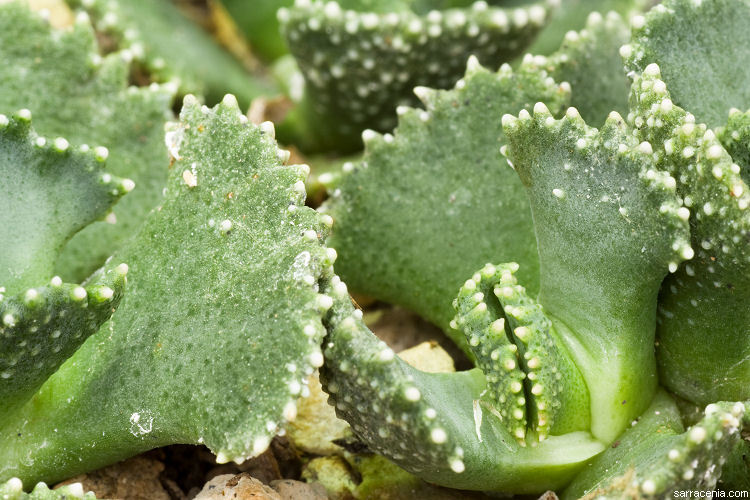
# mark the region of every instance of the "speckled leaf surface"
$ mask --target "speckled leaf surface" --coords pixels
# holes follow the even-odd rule
[[[531,216],[521,182],[499,153],[504,140],[499,118],[503,113],[531,107],[535,101],[543,100],[558,112],[567,99],[568,89],[553,82],[543,72],[522,68],[513,73],[507,65],[496,73],[483,69],[473,59],[466,74],[453,91],[435,91],[423,88],[417,92],[427,109],[399,108],[399,126],[393,135],[366,134],[366,150],[363,160],[348,166],[326,209],[335,219],[334,233],[328,243],[338,250],[337,271],[353,290],[407,307],[452,333],[453,340],[465,346],[465,337],[448,326],[453,314],[451,303],[462,283],[477,269],[488,262],[516,261],[523,264],[518,276],[533,295],[538,289],[538,268]]]
[[[750,191],[740,175],[741,169],[724,149],[714,133],[703,124],[696,124],[694,116],[674,104],[657,65],[652,63],[634,80],[632,96],[633,118],[639,139],[652,143],[659,165],[676,179],[678,192],[686,205],[682,210],[691,223],[691,238],[695,256],[664,283],[659,303],[658,355],[662,383],[680,396],[700,405],[721,400],[743,400],[750,396],[750,310],[747,306],[750,290]]]
[[[92,1],[66,0],[72,6],[86,9],[95,21],[96,29],[113,37],[121,48],[129,50],[132,55],[145,65],[152,78],[158,81],[177,80],[182,93],[192,93],[204,95],[209,102],[215,103],[227,92],[235,94],[245,108],[251,100],[260,95],[274,92],[272,85],[257,75],[252,75],[230,54],[221,48],[211,35],[184,15],[170,0],[96,0]]]
[[[72,29],[63,31],[54,30],[37,14],[17,2],[0,5],[0,59],[4,62],[0,72],[0,113],[8,114],[25,107],[34,115],[34,127],[40,135],[52,139],[63,137],[76,145],[88,144],[93,151],[98,146],[100,156],[109,157],[108,166],[112,174],[133,180],[137,188],[114,209],[114,224],[99,222],[81,232],[67,245],[56,270],[65,280],[80,281],[103,263],[127,236],[131,235],[147,212],[158,203],[166,177],[166,154],[163,143],[163,123],[172,114],[169,110],[173,90],[163,87],[143,88],[127,87],[129,66],[118,52],[101,58],[91,26],[85,16],[79,17]]]
[[[9,116],[0,113],[0,175],[4,181],[0,184],[0,225],[5,235],[0,241],[0,285],[5,291],[13,293],[46,281],[52,276],[54,264],[62,247],[74,234],[93,221],[103,217],[117,200],[132,188],[132,181],[114,177],[101,167],[102,159],[94,149],[73,147],[64,137],[40,137],[31,127],[31,111],[23,109]]]
[[[306,166],[283,166],[289,154],[278,150],[270,127],[249,124],[230,95],[214,109],[202,108],[192,96],[187,96],[179,124],[168,133],[174,161],[163,204],[149,216],[138,235],[116,257],[130,264],[129,289],[115,315],[68,360],[27,404],[1,424],[0,477],[19,477],[27,482],[56,480],[170,443],[203,443],[216,453],[219,461],[240,460],[263,452],[281,423],[296,416],[295,402],[312,370],[323,362],[319,344],[324,331],[320,318],[332,299],[317,293],[317,281],[329,271],[335,254],[319,243],[331,221],[304,206]]]
[[[586,122],[593,126],[601,126],[610,112],[616,111],[622,114],[627,114],[630,82],[626,75],[619,50],[630,38],[630,28],[624,19],[612,10],[604,16],[596,11],[589,15],[585,27],[579,32],[571,31],[566,34],[559,49],[548,57],[538,56],[525,56],[524,64],[535,64],[546,70],[556,81],[570,84],[572,91],[570,104],[577,109]]]
[[[30,493],[23,492],[23,484],[18,478],[14,478],[0,485],[0,497],[4,500],[73,500],[77,499],[84,500],[96,500],[95,495],[91,492],[84,493],[81,483],[76,483],[64,486],[51,491],[45,483],[38,483]]]
[[[96,277],[85,287],[63,283],[59,277],[51,279],[53,265],[63,244],[76,232],[104,214],[131,186],[131,182],[114,177],[102,168],[102,158],[88,148],[77,148],[61,137],[48,139],[37,135],[31,127],[31,113],[24,108],[10,117],[0,114],[0,176],[4,179],[0,186],[0,225],[6,233],[0,245],[0,419],[29,398],[50,375],[110,316],[120,299],[126,267]]]
[[[612,112],[601,131],[588,127],[573,107],[558,121],[543,103],[536,103],[533,116],[524,109],[517,118],[507,115],[501,120],[508,140],[507,154],[523,184],[530,201],[542,270],[539,303],[530,298],[512,274],[520,268],[515,264],[486,266],[466,281],[455,303],[458,313],[453,327],[464,332],[479,368],[460,374],[425,375],[401,365],[384,344],[371,336],[361,322],[361,316],[344,300],[346,287],[333,279],[335,306],[326,321],[328,330],[322,379],[340,414],[368,445],[424,479],[461,488],[535,493],[553,487],[577,471],[585,453],[597,454],[648,407],[656,390],[656,366],[653,347],[658,293],[664,276],[690,256],[689,227],[677,195],[675,178],[658,168],[650,145],[638,142],[622,117]],[[423,92],[426,101],[437,100],[439,94]],[[382,147],[397,140],[382,138]]]
[[[629,71],[643,72],[648,64],[655,63],[660,67],[664,81],[668,85],[674,103],[694,114],[699,123],[705,123],[710,127],[717,127],[726,123],[727,114],[731,108],[747,109],[750,104],[750,51],[750,32],[747,28],[750,23],[750,0],[717,0],[705,1],[683,0],[666,0],[646,14],[633,20],[633,39],[624,51]]]
[[[385,132],[396,124],[395,106],[416,104],[411,90],[418,85],[449,89],[461,75],[466,57],[473,54],[484,64],[494,68],[520,54],[544,24],[548,13],[545,2],[515,1],[510,5],[492,2],[411,2],[396,0],[385,2],[350,1],[344,2],[329,2],[302,0],[292,8],[279,10],[283,32],[306,80],[306,100],[300,121],[316,125],[305,132],[316,134],[317,148],[356,149],[360,146],[359,133],[368,127]]]
[[[591,396],[591,427],[593,435],[606,442],[614,440],[649,404],[656,387],[656,369],[653,348],[656,318],[656,300],[663,277],[690,254],[688,223],[681,215],[673,177],[656,167],[651,149],[635,140],[622,117],[613,112],[601,130],[588,127],[575,109],[571,107],[562,120],[555,120],[543,104],[536,105],[533,116],[524,110],[517,117],[503,116],[504,129],[509,141],[508,155],[527,190],[533,215],[541,268],[539,301],[582,374]]]
[[[487,265],[466,281],[454,303],[457,312],[455,324],[466,336],[476,360],[476,365],[481,368],[487,380],[487,387],[479,400],[499,415],[504,426],[523,447],[528,443],[534,446],[550,437],[576,431],[587,431],[591,425],[589,392],[580,373],[540,304],[529,296],[514,275],[520,266],[513,264]]]
[[[81,345],[90,336],[97,332],[100,326],[109,319],[119,303],[124,289],[127,266],[122,265],[99,273],[82,286],[63,283],[59,277],[52,278],[47,285],[34,287],[16,295],[8,296],[0,295],[0,399],[2,403],[0,418],[5,418],[27,401],[36,391]]]
[[[722,403],[709,405],[702,420],[689,428],[684,428],[675,405],[666,393],[661,392],[639,420],[618,439],[618,446],[609,448],[575,479],[562,496],[563,500],[583,498],[594,500],[677,498],[684,491],[713,491],[722,473],[726,458],[734,446],[742,441],[741,430],[749,425],[744,403]]]
[[[605,447],[586,432],[575,432],[550,437],[535,446],[525,446],[517,441],[492,407],[481,405],[482,392],[488,387],[485,376],[480,369],[455,373],[427,373],[414,369],[398,358],[388,346],[373,335],[364,324],[360,312],[353,308],[344,283],[334,276],[326,289],[335,302],[325,320],[328,335],[324,343],[326,362],[321,371],[321,381],[335,403],[337,415],[350,423],[354,432],[374,450],[384,455],[408,471],[436,484],[465,489],[537,493],[566,484],[588,461]]]

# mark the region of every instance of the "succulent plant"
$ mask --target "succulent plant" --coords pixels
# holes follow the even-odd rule
[[[451,334],[461,333],[478,368],[466,373],[433,375],[417,372],[394,359],[386,346],[372,337],[350,308],[333,306],[321,376],[338,412],[369,446],[426,480],[461,488],[527,493],[571,485],[564,495],[663,497],[678,489],[714,488],[728,459],[743,446],[741,429],[748,430],[744,403],[713,403],[748,400],[746,300],[750,196],[742,176],[744,114],[730,109],[748,101],[735,73],[748,67],[739,61],[727,64],[729,75],[707,71],[705,83],[731,81],[720,105],[723,127],[716,133],[696,122],[696,117],[716,115],[719,104],[699,105],[695,116],[686,111],[699,98],[695,78],[682,78],[672,99],[656,61],[668,67],[663,74],[679,74],[685,64],[694,64],[693,47],[708,62],[706,43],[719,53],[720,39],[746,37],[741,28],[750,9],[727,2],[693,2],[673,0],[634,20],[633,40],[620,50],[633,77],[627,119],[613,111],[599,130],[588,127],[575,107],[556,120],[559,103],[536,103],[533,111],[503,117],[504,151],[525,189],[538,247],[539,283],[530,279],[531,293],[519,285],[515,273],[522,273],[531,255],[517,250],[518,263],[487,265],[469,277],[457,296]],[[412,155],[429,165],[430,158],[455,172],[450,154],[472,158],[457,147],[482,136],[457,120],[450,141],[432,123],[418,123],[419,110],[404,110],[395,136],[366,134],[366,158],[339,181],[330,207],[336,223],[331,242],[341,253],[338,269],[353,275],[358,252],[368,264],[388,261],[417,285],[411,288],[377,272],[357,283],[388,299],[377,283],[396,294],[396,300],[423,313],[440,302],[419,280],[423,274],[454,269],[447,254],[493,205],[482,199],[455,232],[431,230],[450,220],[449,200],[439,189],[457,189],[461,182],[426,173],[417,179],[439,193],[431,199],[410,176]],[[475,98],[488,105],[469,74],[451,92],[418,91],[427,105],[425,116],[466,103]],[[518,243],[523,233],[503,226],[512,210],[497,218],[494,237],[478,232],[470,241],[472,258],[495,237],[498,256]],[[572,64],[562,53],[523,62],[585,84],[585,65]],[[660,383],[695,404],[708,404],[704,418],[686,431],[673,401],[656,387]],[[673,37],[695,32],[696,46],[675,44]],[[370,214],[384,222],[370,231],[358,223]],[[445,249],[439,260],[415,236]],[[390,177],[393,188],[363,181]],[[588,36],[567,35],[567,43],[597,35],[590,28]],[[612,75],[607,90],[617,90],[620,81]],[[390,249],[414,246],[414,255]],[[426,214],[410,227],[410,214]],[[602,449],[615,441],[632,445]],[[488,128],[486,115],[474,119]],[[480,193],[485,184],[477,184],[470,193]],[[417,162],[414,176],[426,170]],[[659,365],[653,353],[657,336]],[[735,161],[717,137],[736,155]],[[599,104],[586,111],[595,115]],[[571,480],[598,453],[579,476]]]
[[[627,18],[644,10],[657,2],[650,0],[561,0],[559,7],[554,10],[548,25],[539,35],[532,45],[528,49],[530,53],[544,55],[557,51],[565,36],[570,31],[576,32],[583,29],[587,18],[593,12],[603,13],[608,12],[615,12]]]
[[[364,132],[366,151],[362,161],[345,165],[341,179],[333,188],[331,197],[322,210],[336,219],[336,229],[329,242],[338,251],[337,270],[353,289],[409,308],[451,332],[459,343],[466,343],[462,335],[449,327],[454,314],[451,305],[457,289],[476,268],[494,257],[514,258],[530,263],[521,274],[532,289],[538,288],[538,265],[530,211],[519,180],[513,171],[497,168],[503,159],[500,153],[503,136],[500,121],[487,123],[483,118],[485,111],[500,117],[509,110],[532,107],[535,102],[543,100],[559,111],[569,99],[569,88],[553,83],[543,71],[523,66],[515,72],[506,64],[495,74],[482,67],[472,58],[465,76],[453,91],[434,91],[420,86],[416,94],[425,102],[426,110],[399,107],[400,123],[394,134],[379,135],[372,131]],[[510,232],[516,236],[506,243],[502,236]],[[371,225],[372,220],[383,221],[378,225]]]
[[[331,185],[332,196],[323,209],[338,221],[330,242],[340,254],[336,269],[353,290],[408,307],[445,329],[460,344],[465,344],[464,335],[449,326],[454,314],[451,304],[459,287],[474,270],[490,260],[514,260],[522,264],[519,275],[532,294],[538,291],[537,249],[529,207],[518,176],[510,169],[497,168],[504,162],[499,149],[506,143],[500,121],[487,121],[486,116],[498,116],[521,109],[531,110],[535,102],[544,101],[555,114],[571,102],[583,104],[584,116],[593,116],[608,105],[627,105],[628,87],[623,81],[619,44],[602,43],[601,39],[622,41],[623,20],[613,12],[605,19],[599,14],[592,15],[584,32],[570,35],[565,47],[549,57],[527,57],[515,73],[505,64],[494,76],[471,57],[467,73],[450,92],[418,87],[416,93],[427,109],[397,108],[401,121],[394,135],[381,136],[369,130],[363,135],[367,148],[362,160],[344,165],[343,176]],[[573,91],[567,81],[585,81],[592,70],[599,70],[604,80],[596,85],[581,85]],[[559,85],[552,76],[561,77]]]
[[[0,149],[2,156],[0,167],[4,181],[2,187],[2,227],[14,237],[3,239],[0,263],[0,348],[3,355],[0,359],[0,397],[3,401],[0,415],[4,420],[25,400],[31,397],[45,380],[58,369],[65,357],[69,356],[110,317],[120,298],[127,267],[116,267],[92,277],[84,286],[66,284],[58,277],[52,277],[54,264],[62,246],[74,233],[108,211],[113,203],[133,187],[132,181],[115,177],[101,169],[101,153],[86,147],[74,150],[65,138],[48,139],[35,133],[30,125],[31,112],[23,108],[13,116],[0,115]]]
[[[691,236],[696,256],[665,283],[660,305],[658,354],[662,380],[665,386],[682,397],[700,404],[750,398],[750,312],[745,305],[750,295],[750,220],[747,167],[740,167],[746,157],[749,143],[742,144],[740,117],[732,108],[750,102],[750,89],[736,80],[748,77],[750,56],[740,51],[731,63],[713,58],[723,56],[722,41],[728,37],[741,44],[750,39],[745,29],[750,18],[750,3],[721,1],[704,3],[668,2],[655,8],[645,17],[636,18],[632,43],[623,48],[627,67],[645,74],[644,80],[634,82],[648,88],[659,67],[672,102],[662,95],[634,91],[632,98],[635,124],[642,139],[652,142],[665,167],[679,180],[678,192],[691,214]],[[730,139],[736,127],[738,141],[725,150],[713,129],[727,123]],[[675,33],[689,33],[696,39],[681,44],[679,52],[674,50]],[[680,72],[684,66],[697,64],[699,71],[688,79]],[[717,88],[708,94],[697,88]],[[707,71],[709,63],[718,69]]]
[[[205,108],[188,95],[180,123],[169,131],[173,164],[162,205],[147,218],[140,231],[100,273],[117,272],[114,262],[129,262],[131,284],[111,319],[68,359],[69,351],[57,353],[62,365],[33,396],[26,391],[21,405],[3,414],[0,475],[18,477],[31,484],[38,480],[56,480],[168,443],[204,443],[217,453],[219,461],[238,460],[264,451],[281,422],[295,418],[296,403],[309,373],[323,362],[319,344],[324,331],[319,319],[331,299],[316,292],[317,283],[325,276],[336,254],[323,247],[319,238],[331,220],[303,206],[305,166],[282,166],[288,155],[276,146],[270,124],[259,127],[248,123],[231,95],[214,109]],[[22,311],[3,324],[2,332],[12,346],[22,348],[19,363],[26,364],[32,344],[20,340],[43,332],[35,328],[47,318]],[[52,304],[70,314],[78,307],[76,288],[68,306]],[[40,291],[31,298],[45,305],[48,296]],[[2,306],[15,307],[6,297]],[[23,169],[16,175],[29,176]]]
[[[552,488],[564,498],[667,498],[679,490],[747,487],[750,420],[749,268],[750,264],[750,119],[748,91],[750,0],[667,0],[627,26],[617,13],[589,15],[584,30],[567,34],[559,51],[486,70],[521,53],[550,14],[540,3],[518,1],[510,11],[484,2],[301,2],[278,15],[307,81],[305,102],[288,124],[321,149],[347,150],[360,129],[398,126],[392,134],[363,131],[364,155],[329,177],[330,199],[317,211],[305,206],[307,165],[287,165],[291,153],[278,147],[272,123],[252,124],[231,94],[212,108],[187,95],[178,121],[166,123],[177,82],[127,87],[132,57],[143,40],[152,70],[159,45],[167,4],[157,13],[123,2],[106,4],[84,2],[101,33],[115,36],[119,50],[103,57],[88,14],[79,14],[73,27],[58,32],[18,3],[0,4],[0,53],[8,70],[0,74],[0,221],[9,236],[0,241],[0,478],[0,498],[53,498],[84,495],[78,486],[51,492],[41,483],[28,497],[22,485],[55,481],[173,442],[204,444],[223,462],[258,456],[297,414],[297,403],[316,368],[330,402],[361,442],[414,475],[442,486],[507,494],[536,494]],[[370,332],[346,285],[409,308],[443,328],[475,365],[468,371],[435,373],[417,370]],[[117,224],[97,229],[119,198]],[[409,107],[408,89],[418,83],[415,93],[425,108]],[[121,26],[105,11],[131,12]],[[178,61],[162,78],[184,74]],[[210,85],[220,89],[222,69]]]

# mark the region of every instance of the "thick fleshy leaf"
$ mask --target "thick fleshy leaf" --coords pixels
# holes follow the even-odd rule
[[[60,30],[52,29],[45,20],[20,2],[0,3],[0,59],[4,62],[0,74],[0,113],[7,114],[26,107],[33,113],[36,132],[52,140],[62,136],[74,144],[103,147],[96,152],[103,158],[109,156],[108,165],[112,174],[135,181],[136,189],[117,206],[107,222],[96,223],[82,231],[68,244],[56,271],[66,280],[81,281],[103,263],[123,240],[134,232],[147,212],[159,202],[167,174],[163,138],[163,123],[172,114],[169,110],[174,89],[156,85],[148,88],[128,87],[129,64],[123,60],[124,54],[114,53],[102,58],[87,16],[81,15],[70,29]]]
[[[593,500],[616,499],[656,499],[677,498],[681,491],[713,491],[721,475],[727,456],[736,445],[742,441],[741,430],[750,426],[744,403],[726,403],[712,404],[707,407],[703,419],[688,429],[684,429],[676,406],[666,393],[660,392],[650,407],[633,426],[619,438],[616,447],[610,447],[583,471],[564,492],[563,499],[589,498]]]
[[[40,137],[31,127],[31,111],[22,109],[10,117],[0,113],[0,176],[4,180],[0,184],[0,222],[4,235],[0,240],[0,284],[5,292],[14,293],[45,282],[52,276],[54,264],[63,245],[77,232],[95,220],[103,218],[119,198],[134,187],[132,181],[115,177],[102,169],[103,158],[97,149],[73,147],[64,137]]]
[[[516,261],[520,263],[519,278],[533,295],[538,289],[537,253],[530,211],[522,185],[500,154],[504,140],[500,119],[503,113],[532,108],[535,101],[546,101],[555,112],[562,109],[569,89],[554,83],[543,71],[522,67],[516,72],[505,66],[496,73],[486,71],[472,58],[465,76],[451,91],[435,91],[421,87],[417,92],[427,109],[398,108],[400,125],[392,136],[366,132],[366,151],[362,161],[345,166],[344,175],[325,208],[335,219],[334,233],[328,243],[338,250],[337,271],[352,289],[411,309],[448,331],[456,342],[467,348],[464,335],[448,326],[453,316],[451,303],[462,283],[486,262]]]
[[[575,431],[586,431],[590,428],[589,395],[585,383],[540,305],[529,297],[513,275],[518,269],[518,264],[506,264],[498,266],[487,265],[464,284],[454,304],[457,310],[456,324],[466,335],[477,364],[487,378],[487,388],[480,399],[498,414],[508,431],[523,445],[528,441],[534,444],[549,437]]]
[[[330,298],[317,293],[318,281],[329,271],[335,254],[320,243],[332,221],[304,206],[306,166],[283,166],[289,152],[279,151],[273,138],[273,127],[248,124],[231,95],[214,109],[203,107],[188,95],[179,123],[167,134],[174,160],[163,204],[149,215],[139,234],[116,256],[130,264],[129,290],[115,314],[45,384],[32,400],[0,424],[0,477],[20,476],[24,481],[57,480],[169,443],[203,443],[216,453],[219,461],[240,460],[263,452],[283,421],[295,418],[297,399],[310,372],[324,361],[319,346],[324,330],[320,316],[330,304]]]
[[[746,49],[750,44],[750,0],[666,0],[654,8],[645,16],[638,16],[633,19],[633,40],[622,49],[628,69],[640,73],[651,63],[657,64],[661,69],[664,81],[669,88],[674,103],[692,113],[700,123],[706,123],[710,128],[725,124],[727,114],[731,108],[747,109],[750,105],[750,52]]]
[[[659,339],[658,352],[662,383],[682,397],[700,405],[720,400],[742,400],[750,396],[750,310],[746,307],[750,296],[750,191],[740,175],[740,168],[723,148],[713,132],[702,124],[696,124],[694,116],[673,104],[657,65],[651,64],[642,75],[636,76],[631,97],[633,110],[632,117],[639,138],[653,145],[659,167],[669,172],[676,181],[677,192],[684,199],[683,216],[691,222],[691,235],[695,256],[665,282],[660,299]]]
[[[647,407],[656,387],[656,371],[653,348],[657,296],[663,277],[691,252],[687,221],[680,217],[674,178],[656,168],[651,147],[637,142],[621,117],[614,112],[600,131],[588,127],[574,108],[570,108],[562,120],[555,120],[543,104],[535,106],[533,117],[525,110],[517,117],[503,116],[504,129],[509,141],[508,155],[526,188],[530,201],[539,249],[541,286],[539,301],[582,374],[590,393],[592,434],[609,443]]]
[[[491,491],[512,491],[520,493],[538,493],[565,485],[594,456],[605,448],[586,432],[575,432],[549,438],[535,446],[524,446],[509,432],[493,407],[482,404],[482,393],[488,385],[480,369],[456,373],[427,373],[414,369],[398,358],[388,346],[373,335],[362,322],[361,313],[352,306],[345,285],[335,276],[325,288],[335,301],[325,321],[328,335],[324,343],[326,362],[321,371],[321,380],[335,405],[337,415],[350,423],[354,432],[375,451],[384,455],[408,471],[430,482],[455,488]]]
[[[303,132],[313,135],[317,148],[356,149],[361,145],[360,132],[368,127],[385,132],[396,125],[396,105],[414,105],[415,101],[411,91],[415,86],[422,85],[438,88],[450,88],[461,75],[466,57],[474,54],[482,63],[494,68],[520,54],[544,24],[548,14],[545,1],[516,0],[510,8],[499,2],[451,2],[455,7],[443,9],[444,2],[412,2],[401,0],[378,2],[353,0],[330,2],[301,0],[292,8],[279,10],[283,32],[306,80],[306,100],[301,121],[313,125]]]

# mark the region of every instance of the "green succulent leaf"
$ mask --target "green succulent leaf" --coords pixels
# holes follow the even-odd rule
[[[668,268],[674,271],[690,250],[687,221],[680,217],[674,179],[656,167],[650,147],[638,143],[620,116],[613,112],[601,130],[589,128],[575,109],[571,107],[562,120],[554,120],[544,104],[535,105],[533,116],[523,109],[518,118],[508,115],[503,116],[504,129],[509,141],[508,155],[526,188],[529,197],[539,249],[541,286],[539,300],[565,347],[569,350],[587,385],[591,399],[591,427],[593,435],[609,443],[647,407],[656,388],[656,369],[653,350],[657,293]]]
[[[652,62],[660,67],[664,81],[670,90],[674,103],[693,114],[700,123],[706,123],[710,128],[725,124],[728,111],[732,108],[746,109],[750,101],[750,53],[744,50],[731,50],[750,45],[750,32],[746,29],[750,22],[750,0],[717,0],[705,1],[683,0],[666,0],[661,4],[656,6],[645,16],[636,16],[633,20],[633,40],[622,49],[628,69],[640,73]]]
[[[660,391],[647,411],[618,439],[617,446],[609,448],[592,462],[573,482],[564,492],[563,499],[638,499],[675,498],[676,492],[688,490],[712,491],[716,486],[730,452],[742,439],[740,430],[748,426],[748,419],[744,403],[722,403],[709,405],[702,420],[685,430],[675,404],[667,394]]]
[[[218,102],[226,92],[235,94],[243,106],[247,106],[253,98],[263,95],[276,93],[270,82],[247,71],[239,61],[220,47],[210,34],[187,17],[169,0],[92,0],[64,0],[73,7],[85,9],[94,19],[97,30],[114,38],[116,44],[144,64],[151,78],[157,81],[177,80],[181,93],[203,94],[209,102]]]
[[[115,177],[102,169],[103,159],[99,151],[88,147],[77,148],[61,137],[46,138],[38,135],[31,127],[31,111],[22,109],[10,117],[0,113],[0,175],[4,181],[0,184],[0,224],[5,234],[0,243],[0,283],[6,291],[13,293],[46,281],[52,276],[54,264],[63,245],[76,233],[93,221],[104,217],[118,199],[134,187],[132,181]]]
[[[694,116],[674,104],[656,64],[650,64],[642,74],[635,77],[631,99],[633,111],[631,116],[639,139],[652,144],[658,165],[675,179],[677,192],[683,199],[682,216],[690,221],[694,256],[664,283],[659,303],[658,354],[662,384],[683,398],[699,404],[723,400],[743,400],[750,396],[750,311],[747,306],[750,295],[750,190],[740,175],[741,169],[723,147],[714,133],[703,124],[696,124]]]
[[[344,283],[335,275],[325,289],[335,300],[324,323],[329,333],[323,345],[327,363],[321,368],[321,381],[335,404],[337,415],[350,423],[354,432],[374,450],[384,455],[408,471],[434,483],[464,489],[537,493],[566,484],[587,461],[603,450],[604,446],[585,432],[574,432],[548,438],[531,446],[518,442],[493,407],[482,404],[482,394],[487,387],[487,380],[480,369],[456,373],[427,373],[414,369],[398,358],[388,346],[373,335],[362,322],[361,313],[352,306]]]
[[[97,500],[93,492],[84,493],[81,483],[76,483],[63,486],[51,491],[45,483],[38,483],[30,494],[23,491],[23,483],[17,478],[13,478],[4,483],[0,484],[0,497],[4,500],[72,500],[76,499],[87,500]]]
[[[480,67],[475,59],[471,59],[465,76],[451,91],[435,91],[421,87],[417,92],[427,109],[399,108],[399,125],[393,136],[366,132],[366,150],[362,161],[345,166],[343,176],[324,209],[335,218],[335,231],[328,243],[338,250],[337,271],[352,289],[411,309],[448,331],[454,340],[468,351],[465,336],[448,325],[453,317],[451,303],[462,283],[486,262],[518,261],[522,266],[517,275],[533,295],[538,289],[538,262],[531,215],[523,188],[515,173],[505,163],[499,151],[505,141],[499,118],[502,114],[524,108],[530,109],[536,101],[545,101],[554,111],[561,110],[567,98],[568,89],[553,82],[544,72],[523,66],[515,72],[505,65],[496,74]]]
[[[0,424],[0,477],[52,481],[119,460],[146,450],[172,443],[203,443],[216,453],[219,461],[241,461],[264,451],[282,423],[296,417],[296,401],[309,374],[324,361],[319,346],[324,330],[320,319],[332,299],[318,293],[318,283],[329,270],[335,255],[320,243],[332,221],[304,206],[306,166],[284,166],[289,153],[277,149],[271,125],[254,126],[242,115],[233,96],[228,96],[214,109],[203,107],[191,96],[187,96],[180,123],[167,132],[174,160],[162,205],[150,214],[139,233],[116,257],[130,264],[129,290],[114,315],[45,384],[31,401]]]
[[[306,131],[317,134],[314,140],[320,148],[357,149],[360,145],[360,132],[365,129],[390,130],[397,122],[392,110],[398,105],[414,105],[412,89],[419,85],[448,89],[461,75],[465,59],[473,54],[485,65],[495,67],[519,55],[545,23],[548,13],[544,1],[515,1],[512,7],[497,6],[495,2],[412,2],[401,0],[382,2],[361,1],[331,2],[302,0],[292,8],[279,10],[279,16],[283,33],[306,81],[306,100],[299,112],[303,123],[315,124],[316,129]]]
[[[750,110],[744,113],[736,108],[730,110],[728,121],[726,125],[718,129],[716,134],[719,140],[735,162],[741,167],[740,175],[746,184],[750,184]]]
[[[478,367],[482,369],[487,379],[487,389],[480,399],[498,413],[510,433],[525,447],[527,439],[535,444],[549,437],[575,431],[585,431],[590,428],[589,397],[585,383],[558,337],[550,320],[543,312],[541,306],[528,296],[513,274],[519,269],[517,263],[498,266],[487,265],[463,285],[454,304],[457,310],[456,324],[466,335]],[[527,437],[527,431],[534,434]]]
[[[586,122],[594,126],[601,126],[610,112],[615,111],[623,114],[627,113],[630,84],[622,65],[622,58],[619,52],[620,47],[630,39],[630,29],[621,16],[613,11],[603,16],[598,12],[594,12],[589,15],[585,26],[580,32],[570,31],[566,34],[561,46],[557,51],[548,57],[527,55],[524,59],[525,64],[540,66],[558,82],[566,82],[572,87],[571,104],[577,109]]]
[[[96,223],[77,234],[65,249],[57,266],[57,272],[67,281],[79,282],[104,263],[105,259],[136,229],[147,212],[159,202],[167,174],[163,141],[163,123],[172,114],[169,110],[174,89],[156,85],[148,88],[128,87],[129,64],[123,60],[123,53],[113,53],[101,58],[91,25],[85,15],[79,16],[70,30],[55,30],[41,17],[18,2],[0,4],[0,58],[3,62],[3,69],[0,73],[0,113],[10,113],[22,108],[30,109],[34,116],[34,126],[37,132],[51,141],[62,136],[73,144],[89,144],[102,159],[109,156],[108,167],[112,174],[135,181],[136,189],[118,205],[107,221]],[[51,277],[51,272],[43,277],[44,282]]]

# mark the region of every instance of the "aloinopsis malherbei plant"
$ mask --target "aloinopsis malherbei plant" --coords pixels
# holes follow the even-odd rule
[[[329,198],[317,211],[305,206],[307,166],[286,166],[290,153],[278,147],[273,123],[251,124],[230,94],[212,109],[188,94],[177,122],[169,121],[168,103],[174,92],[214,92],[217,82],[177,64],[167,66],[168,83],[126,87],[141,40],[130,33],[125,52],[99,57],[90,18],[82,12],[68,32],[56,32],[18,2],[0,6],[0,26],[5,26],[0,53],[12,70],[0,72],[1,221],[10,235],[0,245],[0,475],[0,495],[21,499],[22,484],[54,481],[171,443],[206,444],[222,463],[256,457],[297,413],[297,398],[306,396],[308,376],[318,370],[329,401],[360,441],[418,477],[451,488],[510,494],[539,494],[552,489],[565,498],[668,498],[678,490],[747,489],[750,418],[750,177],[750,51],[748,0],[667,0],[627,23],[618,13],[591,14],[583,31],[567,33],[558,52],[488,69],[521,54],[550,17],[550,4],[520,2],[508,10],[499,2],[361,2],[299,2],[278,16],[306,82],[303,97],[278,128],[280,137],[312,150],[351,151],[362,128],[386,130],[398,120],[394,133],[362,132],[364,154],[327,179]],[[371,333],[348,288],[413,310],[439,326],[464,352],[475,368],[457,373],[426,373],[411,367]],[[107,5],[83,1],[98,24],[105,23]],[[16,29],[58,59],[42,59]],[[140,141],[139,158],[154,168],[128,160],[133,141]],[[58,82],[76,71],[87,75],[70,86]],[[456,59],[469,60],[463,77],[455,72]],[[106,121],[95,113],[114,101]],[[415,92],[420,108],[404,92],[417,83]],[[164,126],[164,145],[153,142]],[[120,196],[130,209],[117,212]]]

